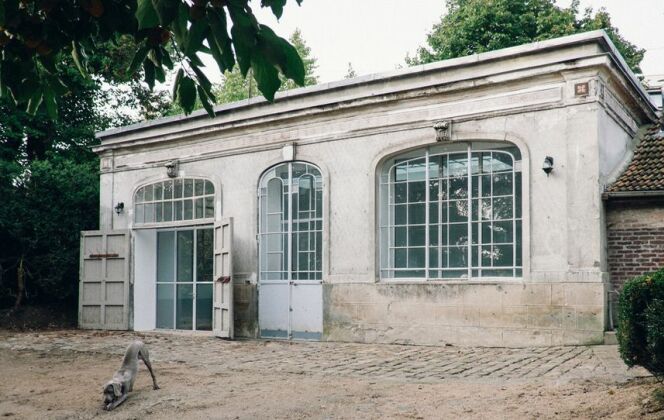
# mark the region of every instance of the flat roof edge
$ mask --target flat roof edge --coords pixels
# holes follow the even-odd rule
[[[487,62],[546,51],[557,48],[597,42],[609,53],[617,67],[632,87],[636,90],[651,114],[655,115],[656,109],[650,101],[647,93],[618,51],[604,30],[596,30],[502,49],[420,65],[347,79],[281,92],[276,95],[275,101],[291,98],[301,98],[344,88],[405,78],[451,68]],[[107,138],[116,137],[142,130],[154,128],[201,119],[209,119],[206,111],[201,109],[187,115],[182,114],[138,123],[97,132],[96,137],[102,141]],[[214,106],[215,115],[220,113],[257,106],[263,106],[271,104],[261,96],[231,103]]]

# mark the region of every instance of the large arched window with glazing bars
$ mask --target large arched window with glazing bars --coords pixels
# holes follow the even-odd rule
[[[391,158],[384,164],[380,176],[380,271],[382,279],[462,279],[522,276],[522,252],[521,155],[517,147],[507,143],[470,142],[444,146],[437,146],[420,149]]]
[[[322,263],[323,183],[320,171],[313,165],[302,162],[292,162],[279,165],[268,170],[261,179],[259,186],[259,260],[261,280],[322,280]]]

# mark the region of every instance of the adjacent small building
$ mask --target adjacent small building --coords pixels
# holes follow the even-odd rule
[[[657,121],[656,107],[604,32],[596,31],[425,65],[284,92],[270,105],[262,97],[216,107],[213,119],[202,112],[148,122],[98,133],[101,166],[100,231],[82,233],[80,327],[143,330],[167,329],[212,331],[217,336],[384,343],[520,346],[600,343],[611,324],[609,298],[616,285],[633,272],[626,269],[647,256],[622,256],[617,244],[631,250],[623,230],[639,229],[652,247],[662,246],[647,229],[663,231],[661,205],[648,200],[650,219],[632,218],[632,204],[623,210],[618,198],[635,173],[662,173],[648,158],[649,147],[664,147],[657,129],[645,130]]]

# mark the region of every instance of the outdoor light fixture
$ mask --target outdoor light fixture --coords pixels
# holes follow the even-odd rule
[[[546,156],[543,165],[542,170],[546,173],[547,177],[548,177],[551,172],[552,172],[554,163],[554,159],[550,156]]]
[[[124,210],[124,204],[123,202],[118,202],[114,208],[115,211],[117,215],[121,214]]]

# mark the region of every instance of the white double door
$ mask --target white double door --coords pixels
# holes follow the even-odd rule
[[[322,282],[318,280],[265,280],[260,282],[259,289],[259,317],[260,333],[262,338],[305,340],[320,340],[323,332],[322,293]]]

